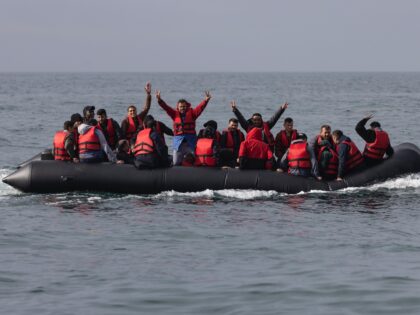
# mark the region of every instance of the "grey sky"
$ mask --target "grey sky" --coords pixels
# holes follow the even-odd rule
[[[136,0],[0,0],[0,72],[17,71],[420,71],[420,1],[414,0],[393,1],[387,0],[291,0],[287,1],[263,0]]]

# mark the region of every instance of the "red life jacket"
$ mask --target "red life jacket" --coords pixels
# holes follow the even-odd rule
[[[271,150],[275,149],[274,148],[274,138],[270,130],[268,123],[264,122],[263,123],[263,141],[269,145]]]
[[[361,153],[355,144],[350,140],[346,140],[341,143],[347,144],[350,148],[350,149],[347,155],[347,159],[345,164],[345,168],[346,172],[358,166],[363,163],[363,157]]]
[[[199,138],[201,139],[198,139],[195,151],[195,166],[208,166],[212,167],[216,166],[217,162],[215,157],[214,155],[213,148],[215,139],[203,138]]]
[[[126,139],[129,140],[131,139],[136,132],[137,130],[134,119],[131,116],[127,116],[128,126],[126,132]],[[137,119],[138,123],[138,127],[139,125],[141,127],[143,123],[139,116],[137,115],[135,119]]]
[[[224,131],[223,129],[223,134],[226,134],[226,139],[225,148],[230,150],[233,151],[235,146],[233,132],[235,131],[231,131],[227,129],[225,129]],[[240,145],[244,140],[245,138],[243,133],[239,130],[237,130],[239,137],[238,150]]]
[[[311,169],[311,164],[310,155],[307,149],[307,142],[305,141],[298,141],[300,142],[291,143],[289,147],[289,152],[288,150],[287,158],[289,166],[289,171],[290,173],[290,169]]]
[[[193,114],[193,110],[194,109],[188,108],[185,113],[184,119],[182,121],[181,116],[181,115],[178,109],[176,112],[175,117],[173,121],[173,127],[174,135],[191,134],[196,134],[195,125],[195,118]]]
[[[317,135],[316,138],[315,144],[316,144],[314,149],[316,157],[317,155],[318,157],[320,151],[322,150],[324,146],[321,145],[321,143],[323,140],[320,135]],[[335,149],[335,145],[333,141],[331,136],[327,139],[331,145],[333,149]]]
[[[85,134],[79,134],[78,139],[78,144],[79,154],[83,154],[88,152],[91,151],[100,151],[101,147],[99,139],[95,133],[96,125],[95,127],[91,127]]]
[[[108,135],[107,140],[108,144],[113,148],[115,147],[116,143],[116,135],[114,127],[111,119],[107,119],[106,122],[107,126],[105,132],[98,121],[97,126],[102,132],[103,130],[104,135]]]
[[[69,137],[70,133],[67,131],[57,131],[54,137],[53,144],[53,148],[54,160],[58,160],[68,161],[72,159],[65,148],[65,142],[68,137]]]
[[[285,130],[281,130],[276,136],[275,144],[278,157],[280,158],[280,154],[282,156],[290,146],[291,142],[297,139],[297,130],[293,129],[291,134],[291,138],[290,139],[288,138]]]
[[[151,138],[150,137],[152,130],[151,128],[146,128],[138,132],[137,136],[132,152],[135,155],[133,156],[152,154],[154,153],[154,144]]]
[[[385,131],[379,130],[375,130],[376,137],[374,142],[372,143],[366,143],[365,148],[363,154],[366,157],[373,159],[382,159],[386,151],[390,144],[389,136],[388,135]]]
[[[322,155],[324,151],[329,151],[332,155],[327,164],[326,168],[321,171],[325,174],[327,174],[333,176],[337,176],[338,172],[338,168],[339,162],[338,156],[334,149],[331,148],[327,146],[321,146],[319,150],[317,158],[318,162],[320,162],[321,158]]]

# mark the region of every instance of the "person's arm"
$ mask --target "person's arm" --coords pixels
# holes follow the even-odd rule
[[[390,143],[388,147],[386,150],[386,158],[390,158],[394,153],[394,150],[392,146],[391,145]]]
[[[151,98],[152,100],[151,93],[151,85],[148,81],[144,89],[146,93],[146,97],[142,111],[138,114],[138,117],[143,121],[145,117],[148,113],[150,109],[151,105]]]
[[[114,127],[116,138],[116,142],[114,143],[118,143],[120,139],[121,141],[123,138],[123,134],[122,130],[119,125],[118,122],[117,122],[113,119],[112,118],[113,129]]]
[[[367,143],[371,143],[375,141],[376,135],[372,130],[368,130],[365,128],[366,122],[374,116],[370,115],[369,115],[358,122],[355,128],[355,130],[359,135],[362,139],[364,139]]]
[[[280,164],[279,162],[279,167],[283,170],[287,170],[288,168],[288,161],[287,157],[288,155],[289,149],[287,149],[281,159]]]
[[[67,152],[72,160],[75,161],[76,158],[77,160],[77,156],[75,151],[74,134],[72,133],[70,133],[65,140],[65,141],[64,145]]]
[[[109,162],[114,163],[116,162],[116,158],[115,154],[109,146],[104,135],[103,134],[101,130],[95,129],[95,133],[99,140],[101,147],[102,150],[104,151],[108,158]]]
[[[267,160],[265,164],[265,169],[270,170],[274,169],[273,168],[273,154],[271,150],[269,149],[268,148],[267,155]]]
[[[234,114],[237,118],[242,128],[247,132],[248,132],[249,127],[250,127],[247,120],[244,117],[237,107],[235,101],[232,101],[231,104],[232,110]]]
[[[319,173],[318,162],[313,149],[308,145],[307,144],[307,149],[310,155],[311,164],[312,168],[312,175],[318,179],[321,179],[321,177]]]
[[[344,175],[345,171],[345,165],[347,158],[347,153],[349,149],[348,145],[344,143],[342,143],[338,145],[338,157],[339,161],[338,166],[338,172],[337,179],[342,179]]]
[[[240,169],[244,169],[246,165],[247,159],[247,149],[245,143],[246,142],[242,142],[240,146],[239,152],[238,157],[239,155],[239,167]]]
[[[204,110],[209,102],[211,98],[210,92],[209,91],[205,91],[205,97],[203,101],[193,109],[193,116],[197,119],[201,114]]]
[[[150,137],[154,143],[155,147],[155,150],[160,160],[164,160],[167,156],[168,153],[167,148],[167,147],[163,142],[161,136],[156,132],[154,131],[150,133]]]
[[[156,91],[156,96],[158,103],[159,106],[173,119],[174,119],[176,114],[176,110],[172,108],[165,103],[161,97],[161,95],[160,91]]]
[[[126,135],[128,127],[128,120],[126,117],[121,123],[121,131],[122,139],[126,139]]]
[[[275,113],[267,122],[269,129],[272,129],[275,125],[283,113],[287,108],[288,107],[288,103],[287,102],[283,104]]]
[[[164,124],[165,123],[159,122],[160,123],[160,127],[162,132],[167,135],[171,136],[175,135],[173,133],[173,130]]]
[[[308,144],[311,149],[315,152],[316,151],[317,141],[317,136],[314,137],[310,140]]]

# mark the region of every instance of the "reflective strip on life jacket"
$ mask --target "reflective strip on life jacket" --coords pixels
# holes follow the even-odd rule
[[[361,153],[357,147],[353,142],[349,140],[346,140],[341,143],[347,144],[350,148],[347,155],[347,159],[345,164],[345,168],[346,172],[358,166],[363,163],[363,157]]]
[[[289,166],[289,170],[292,169],[311,169],[311,166],[310,155],[307,149],[307,144],[306,140],[301,142],[291,143],[289,147],[287,158]]]
[[[65,148],[65,142],[68,137],[69,137],[70,133],[67,131],[57,131],[54,137],[53,144],[53,149],[54,159],[57,160],[61,160],[68,161],[72,159]]]
[[[380,130],[375,130],[375,136],[376,134],[375,141],[372,143],[366,143],[365,148],[363,154],[366,157],[373,159],[382,159],[386,151],[389,146],[390,142],[388,134],[384,131]]]
[[[179,111],[177,109],[173,123],[173,127],[174,135],[191,134],[196,134],[195,125],[195,120],[193,116],[193,110],[190,108],[188,108],[183,119],[182,120],[181,115]]]
[[[214,155],[213,148],[215,139],[203,138],[199,138],[201,139],[198,139],[195,151],[195,157],[196,155],[195,164],[197,166],[216,166],[216,159]]]
[[[134,156],[150,154],[154,153],[154,145],[153,141],[150,137],[152,130],[151,128],[146,128],[142,130],[137,134],[137,136],[136,141],[133,148],[133,152]]]
[[[79,134],[78,140],[78,144],[79,154],[83,154],[88,152],[91,151],[100,151],[101,147],[99,139],[95,133],[95,131],[96,127],[92,127],[84,134]]]

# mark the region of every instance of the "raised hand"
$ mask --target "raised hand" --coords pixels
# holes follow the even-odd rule
[[[368,121],[369,120],[372,118],[373,118],[374,115],[373,114],[369,114],[369,115],[364,118],[364,119]]]
[[[205,100],[208,101],[211,99],[211,95],[209,91],[205,91]]]
[[[282,110],[284,110],[288,108],[288,104],[286,101],[281,107]]]
[[[236,101],[231,101],[230,104],[233,110],[234,109],[236,108]]]
[[[161,92],[158,90],[156,90],[156,97],[159,102],[161,99]]]
[[[146,93],[149,95],[150,95],[152,90],[151,87],[151,83],[149,82],[147,82],[145,88],[144,88]]]

